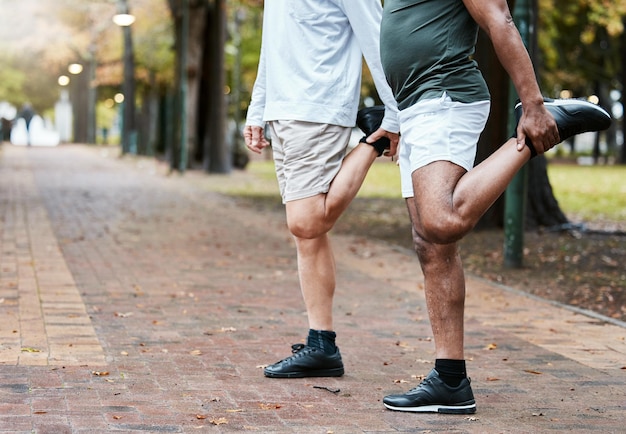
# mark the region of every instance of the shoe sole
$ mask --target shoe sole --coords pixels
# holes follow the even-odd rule
[[[343,376],[344,372],[344,368],[336,368],[330,369],[313,371],[299,372],[277,373],[272,372],[264,371],[264,376],[271,378],[296,378],[319,377],[339,377]]]
[[[476,413],[476,403],[472,404],[458,406],[438,405],[421,406],[417,407],[398,407],[384,404],[386,408],[395,411],[409,412],[426,413],[456,414],[472,414]]]

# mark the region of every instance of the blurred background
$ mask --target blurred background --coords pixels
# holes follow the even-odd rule
[[[227,173],[233,168],[244,168],[248,161],[240,133],[256,72],[260,42],[263,2],[259,0],[24,0],[18,1],[0,0],[0,111],[3,139],[9,141],[14,127],[14,143],[29,144],[22,131],[33,122],[37,145],[71,142],[121,146],[122,152],[165,158],[176,171],[197,168],[216,173]],[[623,142],[623,85],[625,78],[626,37],[624,33],[626,1],[582,0],[519,0],[509,2],[535,63],[544,94],[549,97],[589,98],[607,109],[615,118],[612,129],[602,134],[584,137],[560,146],[555,152],[561,156],[570,155],[587,164],[626,164]],[[507,136],[510,99],[508,83],[486,39],[481,37],[476,57],[489,81],[494,101],[492,121],[485,136],[489,143],[498,143]],[[366,68],[363,81],[363,104],[376,104],[377,96]],[[493,146],[482,145],[482,155],[487,155]]]

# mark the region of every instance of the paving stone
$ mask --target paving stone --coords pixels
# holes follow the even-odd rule
[[[212,191],[211,186],[225,178],[191,171],[183,176],[169,174],[166,166],[153,159],[117,155],[115,149],[66,144],[52,149],[16,147],[0,145],[0,433],[204,432],[321,433],[382,433],[405,432],[497,433],[623,432],[626,414],[626,328],[620,323],[543,301],[469,275],[467,281],[466,341],[468,368],[479,410],[473,417],[397,413],[383,409],[383,395],[408,389],[433,367],[434,348],[424,300],[422,275],[413,253],[364,238],[332,235],[338,271],[335,312],[338,341],[346,367],[345,377],[279,380],[262,377],[262,367],[288,355],[292,343],[302,342],[308,329],[297,281],[295,250],[281,213],[259,212]],[[245,172],[233,172],[233,181],[250,182]]]

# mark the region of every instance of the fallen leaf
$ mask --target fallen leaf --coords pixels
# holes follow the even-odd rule
[[[133,315],[133,313],[131,312],[123,313],[119,312],[115,312],[114,315],[117,317],[123,318],[128,317]]]
[[[203,333],[206,335],[211,335],[219,333],[236,332],[237,330],[236,328],[232,327],[221,327],[220,329],[210,330]]]
[[[40,350],[35,348],[29,347],[22,347],[21,350],[23,352],[34,353],[38,353],[42,351]]]
[[[227,409],[226,412],[229,413],[237,413],[242,412],[245,410],[241,409]]]
[[[109,374],[109,372],[107,371],[92,371],[92,375],[97,376],[108,376]]]
[[[533,374],[540,375],[543,373],[538,371],[532,370],[524,370],[525,372]]]
[[[408,383],[408,381],[401,379],[398,379],[394,380],[394,383],[397,384],[401,384]]]
[[[279,404],[260,403],[259,406],[262,409],[267,410],[280,409],[282,406]]]
[[[193,350],[192,352],[191,350],[189,354],[192,355],[197,356],[202,355],[202,352],[199,350]]]
[[[487,345],[486,349],[489,350],[493,350],[497,348],[497,344],[493,343],[491,343]]]
[[[498,381],[501,379],[494,377],[487,377],[487,381]]]
[[[196,417],[198,419],[203,420],[201,419],[206,419],[207,417],[208,416],[204,415],[197,414]]]
[[[113,419],[118,420],[122,419],[122,416],[119,416],[115,415],[114,414]]]
[[[214,425],[228,424],[228,420],[227,419],[222,417],[222,418],[213,419],[209,420],[210,423]]]

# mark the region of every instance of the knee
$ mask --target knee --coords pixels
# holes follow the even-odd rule
[[[448,244],[457,242],[465,236],[472,228],[468,223],[454,215],[450,215],[446,216],[436,216],[423,221],[420,230],[420,238],[436,244]]]
[[[319,222],[312,218],[303,218],[301,219],[288,219],[287,225],[289,230],[292,235],[298,238],[305,239],[312,239],[317,238],[322,235],[326,232]]]

